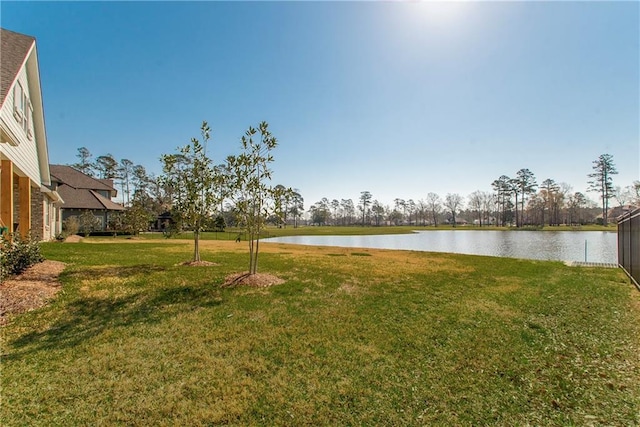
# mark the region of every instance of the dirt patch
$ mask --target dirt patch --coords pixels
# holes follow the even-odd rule
[[[81,242],[84,238],[78,235],[77,235],[73,234],[75,235],[71,235],[65,238],[64,242],[67,243],[77,243]]]
[[[262,273],[258,273],[251,275],[247,272],[233,274],[226,277],[223,286],[234,286],[241,285],[255,287],[268,287],[281,284],[285,282],[284,280],[274,275]]]
[[[58,278],[61,273],[65,268],[65,264],[57,261],[46,260],[33,266],[26,270],[20,275],[6,281],[0,285],[0,326],[6,325],[8,316],[33,310],[41,307],[47,304],[61,288]]]
[[[213,262],[205,261],[188,261],[186,262],[181,263],[178,265],[187,266],[214,266],[218,266],[219,264]]]

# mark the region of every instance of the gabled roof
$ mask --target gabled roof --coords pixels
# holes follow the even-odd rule
[[[36,38],[4,29],[0,29],[0,108],[4,107],[8,94],[17,80],[20,71],[24,67],[28,76],[29,88],[33,110],[33,124],[38,156],[39,178],[31,173],[30,178],[35,181],[40,180],[42,185],[50,185],[50,177],[48,152],[40,78],[36,42]]]
[[[50,167],[52,177],[59,182],[67,185],[76,189],[86,189],[104,191],[114,192],[115,188],[111,185],[108,184],[108,181],[94,178],[79,171],[70,166],[62,165],[52,165]]]
[[[115,189],[110,185],[108,180],[100,180],[89,176],[69,166],[63,165],[50,165],[52,180],[59,183],[57,190],[64,202],[61,207],[65,209],[111,210],[116,210],[121,211],[126,209],[123,206],[114,202],[98,193],[98,191],[108,191],[110,195],[115,193]]]
[[[0,53],[2,51],[0,65],[0,106],[3,104],[10,88],[17,77],[18,73],[27,60],[28,54],[35,42],[35,38],[8,30],[4,29],[0,29]]]

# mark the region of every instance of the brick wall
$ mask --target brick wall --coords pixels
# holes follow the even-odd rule
[[[31,195],[31,237],[38,240],[43,240],[44,236],[44,217],[43,204],[44,194],[39,191],[41,190],[32,188]]]

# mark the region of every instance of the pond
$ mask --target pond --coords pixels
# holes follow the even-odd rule
[[[318,246],[331,246],[440,252],[543,260],[578,261],[617,263],[617,234],[610,232],[588,231],[495,231],[463,230],[435,230],[433,231],[421,231],[411,234],[352,236],[295,236],[271,238],[264,241],[278,243],[287,243]]]

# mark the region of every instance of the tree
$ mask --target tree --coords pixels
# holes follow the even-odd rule
[[[408,213],[408,221],[409,225],[412,225],[412,216],[416,211],[416,204],[414,200],[412,199],[408,199],[405,204],[405,208]],[[416,219],[416,226],[417,224],[417,217]]]
[[[175,200],[173,206],[180,222],[194,233],[194,249],[193,262],[200,261],[199,243],[200,235],[206,221],[211,215],[214,208],[218,205],[220,196],[220,180],[210,158],[207,155],[207,147],[211,131],[207,122],[203,121],[201,127],[202,143],[196,138],[191,138],[191,143],[179,148],[177,154],[162,155],[161,160],[163,164],[163,182],[174,189],[179,188],[180,197]]]
[[[334,225],[338,225],[338,219],[339,217],[338,212],[340,208],[340,203],[337,199],[333,199],[331,202],[331,206],[333,213],[332,213]]]
[[[80,232],[84,233],[85,237],[89,236],[90,233],[99,229],[101,224],[100,219],[94,215],[92,211],[88,210],[84,210],[78,217],[79,229]]]
[[[558,184],[552,179],[545,179],[542,183],[540,187],[540,195],[543,201],[542,210],[542,219],[540,225],[544,227],[544,216],[545,208],[549,213],[549,219],[548,217],[549,226],[554,225],[554,205],[557,194],[560,188]]]
[[[118,177],[118,163],[116,159],[110,153],[96,157],[95,168],[98,173],[99,178],[106,179],[114,179]]]
[[[380,220],[383,218],[385,211],[384,207],[378,200],[374,200],[372,204],[372,208],[371,209],[374,215],[375,221],[376,226],[380,226]]]
[[[635,205],[640,207],[640,181],[636,180],[637,181],[633,181],[633,183],[631,187],[632,198]]]
[[[608,225],[608,206],[609,200],[613,197],[614,193],[613,180],[612,176],[618,173],[613,162],[613,156],[609,154],[602,154],[593,163],[592,169],[595,171],[587,176],[592,179],[587,183],[589,184],[588,191],[599,192],[602,205],[603,225]]]
[[[439,195],[435,193],[431,192],[427,194],[427,200],[426,200],[428,208],[431,214],[432,221],[434,226],[437,227],[438,223],[438,216],[442,210],[441,201]]]
[[[492,186],[496,195],[496,201],[498,208],[501,226],[505,226],[508,220],[507,212],[512,205],[511,196],[513,194],[512,179],[505,175],[501,175],[497,180],[492,181]]]
[[[77,163],[70,165],[75,169],[89,176],[93,176],[93,165],[91,162],[92,155],[89,150],[85,147],[80,147],[76,156],[79,160]]]
[[[478,224],[482,227],[482,199],[480,191],[475,191],[469,195],[469,209],[477,214],[478,218]]]
[[[130,202],[130,179],[132,175],[134,166],[133,162],[127,159],[122,159],[119,166],[118,171],[119,176],[121,184],[123,205],[128,206]],[[126,202],[125,199],[125,194],[126,196]]]
[[[274,160],[271,151],[277,147],[277,140],[268,129],[268,123],[264,121],[259,124],[257,129],[250,126],[241,139],[242,154],[227,157],[227,164],[230,172],[228,185],[229,195],[235,202],[241,221],[249,236],[249,246],[250,258],[248,275],[257,274],[259,247],[259,236],[270,210],[269,201],[274,198],[274,189],[267,183],[271,180],[272,172],[268,167]]]
[[[304,211],[304,200],[298,189],[294,189],[291,195],[291,199],[290,212],[293,217],[294,221],[294,228],[298,228],[298,220]]]
[[[522,225],[524,218],[518,219],[517,199],[520,194],[520,203],[521,207],[520,212],[522,217],[524,217],[524,209],[526,196],[535,193],[535,189],[537,186],[536,180],[534,174],[528,169],[521,169],[516,173],[516,177],[513,181],[514,189],[516,193],[516,224],[518,227]]]
[[[141,165],[135,165],[132,170],[133,174],[132,177],[132,181],[134,188],[134,196],[136,192],[142,192],[147,193],[150,183],[150,179],[147,173],[145,168]]]
[[[309,211],[311,218],[311,223],[316,224],[322,226],[326,225],[329,221],[330,216],[329,203],[327,198],[323,198],[310,207]]]
[[[275,215],[278,220],[278,226],[284,226],[286,229],[287,221],[287,215],[289,211],[289,205],[293,196],[293,192],[288,190],[284,185],[279,184],[274,187]]]
[[[570,225],[582,223],[581,211],[587,204],[587,199],[582,192],[576,192],[573,194],[568,196],[568,207],[569,215],[568,222]]]
[[[343,212],[343,225],[350,225],[352,222],[355,215],[355,207],[352,199],[341,199],[341,208]]]
[[[368,212],[368,207],[371,203],[372,198],[372,194],[368,191],[365,191],[361,192],[359,209],[362,211],[362,226],[365,226],[366,220],[366,216]]]
[[[403,222],[404,218],[404,214],[403,214],[406,210],[406,203],[404,199],[396,198],[394,201],[395,211],[399,213],[399,215],[394,215],[395,225],[399,225],[398,222]]]
[[[456,214],[462,207],[463,201],[462,196],[456,193],[448,193],[445,197],[444,205],[448,209],[452,216],[452,220],[454,228],[456,225]]]
[[[134,195],[131,205],[127,210],[123,212],[121,221],[123,230],[128,232],[136,236],[142,231],[147,231],[151,222],[157,218],[153,208],[153,202],[149,196],[144,192],[138,191]]]

